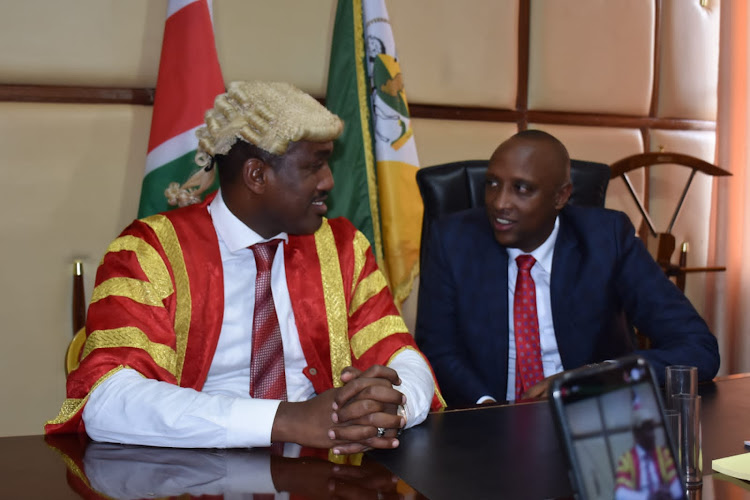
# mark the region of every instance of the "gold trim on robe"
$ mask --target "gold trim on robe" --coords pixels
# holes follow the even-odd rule
[[[333,233],[328,223],[326,219],[314,235],[317,253],[319,257],[325,304],[325,308],[329,332],[331,368],[334,387],[340,387],[344,384],[340,381],[340,374],[344,368],[351,365],[351,359],[348,334],[348,317],[345,297],[342,291],[344,289],[343,280]]]
[[[174,275],[176,294],[176,307],[174,323],[174,328],[176,335],[176,368],[174,372],[178,384],[180,384],[187,347],[188,335],[190,327],[192,302],[190,290],[190,283],[181,246],[174,227],[169,219],[162,215],[155,215],[142,220],[153,229],[163,247],[172,268]]]

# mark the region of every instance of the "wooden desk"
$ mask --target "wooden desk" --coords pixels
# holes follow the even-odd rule
[[[250,498],[249,493],[267,493],[268,489],[257,488],[254,484],[278,484],[280,489],[295,493],[297,498],[330,498],[334,492],[343,498],[475,499],[486,498],[565,498],[571,495],[563,454],[553,427],[551,414],[545,402],[519,405],[483,407],[432,414],[425,423],[404,433],[400,449],[368,452],[361,467],[337,467],[321,458],[311,457],[292,459],[270,457],[267,450],[187,450],[123,446],[89,442],[76,436],[67,436],[49,444],[42,436],[0,438],[0,498],[51,499],[104,498],[91,495],[90,484],[103,484],[112,498],[139,491],[144,496],[192,498],[186,491],[196,496],[208,494]],[[701,386],[703,409],[704,486],[691,499],[750,499],[750,491],[709,474],[711,459],[745,452],[742,442],[750,436],[750,375],[729,377]]]
[[[397,450],[367,452],[374,458],[427,497],[434,500],[461,498],[567,498],[572,494],[562,448],[557,438],[549,405],[545,402],[514,405],[502,405],[451,411],[430,415],[425,423],[405,433]],[[750,499],[750,491],[711,477],[711,461],[716,458],[747,452],[742,441],[750,438],[750,374],[726,377],[701,385],[699,391],[703,398],[702,422],[704,471],[704,485],[700,499]]]

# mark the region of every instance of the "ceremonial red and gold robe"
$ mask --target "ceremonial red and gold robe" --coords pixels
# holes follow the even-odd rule
[[[109,247],[99,267],[89,309],[86,327],[87,335],[78,367],[68,375],[67,397],[58,416],[45,425],[45,433],[85,432],[81,415],[91,390],[122,366],[134,369],[145,377],[199,390],[204,384],[216,347],[222,324],[224,305],[223,273],[218,240],[207,206],[210,199],[200,204],[134,221]],[[317,393],[342,385],[338,377],[342,369],[350,365],[364,370],[375,364],[385,364],[404,349],[418,350],[396,308],[384,277],[378,268],[367,239],[344,218],[323,221],[321,227],[312,235],[290,236],[284,254],[287,283],[301,344],[307,364],[304,371]],[[431,409],[443,408],[444,403],[436,386]]]
[[[634,446],[620,457],[616,470],[616,488],[624,488],[628,490],[637,491],[641,491],[641,469],[640,458]],[[666,447],[656,446],[654,450],[649,453],[656,467],[660,482],[658,486],[669,486],[673,480],[677,477],[677,472],[670,452]]]

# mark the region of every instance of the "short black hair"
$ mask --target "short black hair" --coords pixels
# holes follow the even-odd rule
[[[536,129],[529,129],[518,132],[514,137],[517,138],[531,140],[548,142],[554,146],[561,158],[564,158],[566,162],[570,162],[570,157],[566,147],[561,141],[554,136],[544,131]]]
[[[242,167],[247,160],[251,158],[255,158],[259,159],[265,163],[275,167],[280,157],[264,150],[255,145],[243,140],[237,140],[227,153],[223,155],[216,155],[213,160],[219,177],[220,186],[224,188],[237,179],[241,172]]]

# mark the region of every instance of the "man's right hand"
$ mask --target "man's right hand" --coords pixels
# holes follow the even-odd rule
[[[332,407],[337,389],[331,389],[309,400],[301,402],[281,402],[276,413],[272,429],[271,442],[291,442],[306,446],[318,448],[330,448],[338,443],[329,436],[331,428],[335,425],[332,419]]]

